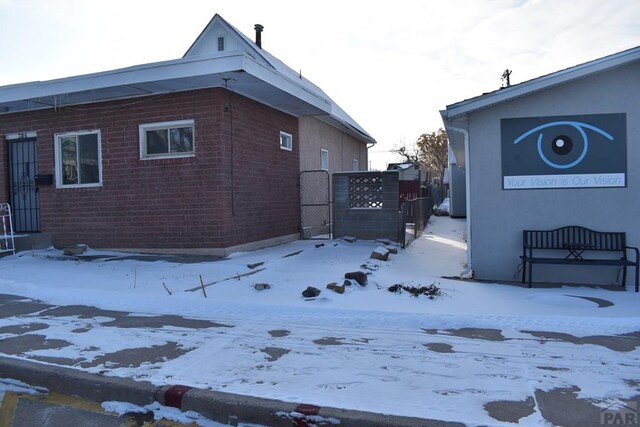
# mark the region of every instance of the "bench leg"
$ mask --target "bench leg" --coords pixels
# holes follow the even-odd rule
[[[525,283],[525,279],[527,271],[527,261],[523,259],[522,264],[523,262],[523,264],[522,276],[521,281],[523,285]]]
[[[528,287],[531,288],[532,286],[532,267],[533,263],[530,263],[528,271]]]
[[[623,270],[622,279],[621,287],[626,288],[627,278],[627,267],[625,266],[623,266]]]
[[[636,293],[640,291],[640,283],[639,281],[640,267],[638,262],[636,262],[635,269],[635,291]]]

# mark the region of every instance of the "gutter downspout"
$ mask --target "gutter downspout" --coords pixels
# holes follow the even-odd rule
[[[460,273],[460,276],[464,278],[473,277],[472,259],[471,252],[471,215],[470,192],[470,174],[469,141],[469,134],[467,130],[462,128],[451,126],[447,126],[447,128],[453,131],[458,132],[463,134],[464,138],[465,166],[465,181],[466,189],[465,193],[466,213],[467,218],[466,223],[467,247],[467,268]]]

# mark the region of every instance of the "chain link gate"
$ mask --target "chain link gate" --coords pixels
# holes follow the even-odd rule
[[[332,231],[331,216],[330,177],[328,172],[324,170],[301,171],[299,178],[300,186],[301,226],[301,239],[330,239]]]

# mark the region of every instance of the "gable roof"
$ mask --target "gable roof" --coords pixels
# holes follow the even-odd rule
[[[298,85],[310,93],[314,94],[327,101],[330,106],[330,115],[317,117],[329,124],[347,130],[359,139],[364,139],[371,143],[376,142],[363,128],[319,87],[285,64],[266,50],[257,46],[253,41],[226,21],[220,15],[216,14],[186,52],[183,58],[195,57],[215,53],[217,49],[218,38],[222,35],[230,35],[236,38],[237,47],[245,51],[252,57],[266,66],[270,67],[276,72],[294,84]]]
[[[455,119],[477,110],[490,107],[494,105],[573,81],[603,72],[635,62],[640,61],[640,46],[610,55],[565,69],[521,83],[507,87],[463,101],[449,105],[441,113],[444,119]]]
[[[375,143],[374,139],[318,87],[298,74],[264,50],[260,49],[249,39],[216,14],[182,58],[90,74],[46,81],[39,81],[0,87],[0,115],[17,112],[137,97],[213,87],[223,87],[276,109],[295,116],[313,116],[349,133],[362,142]],[[223,29],[234,43],[231,50],[217,51],[217,33]]]

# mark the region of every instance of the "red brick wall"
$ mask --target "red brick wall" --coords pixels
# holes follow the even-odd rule
[[[220,248],[295,233],[299,230],[299,196],[297,182],[299,159],[297,146],[292,153],[279,149],[279,134],[281,130],[292,134],[297,140],[298,122],[296,118],[222,89],[202,90],[69,107],[0,116],[0,135],[20,131],[38,131],[38,174],[55,173],[54,156],[54,133],[99,129],[101,134],[103,186],[94,188],[58,189],[54,186],[42,186],[39,192],[42,230],[53,233],[55,246],[83,242],[93,247],[140,248]],[[139,160],[139,124],[195,119],[195,157],[170,159]],[[0,155],[1,180],[7,180],[5,152]]]

